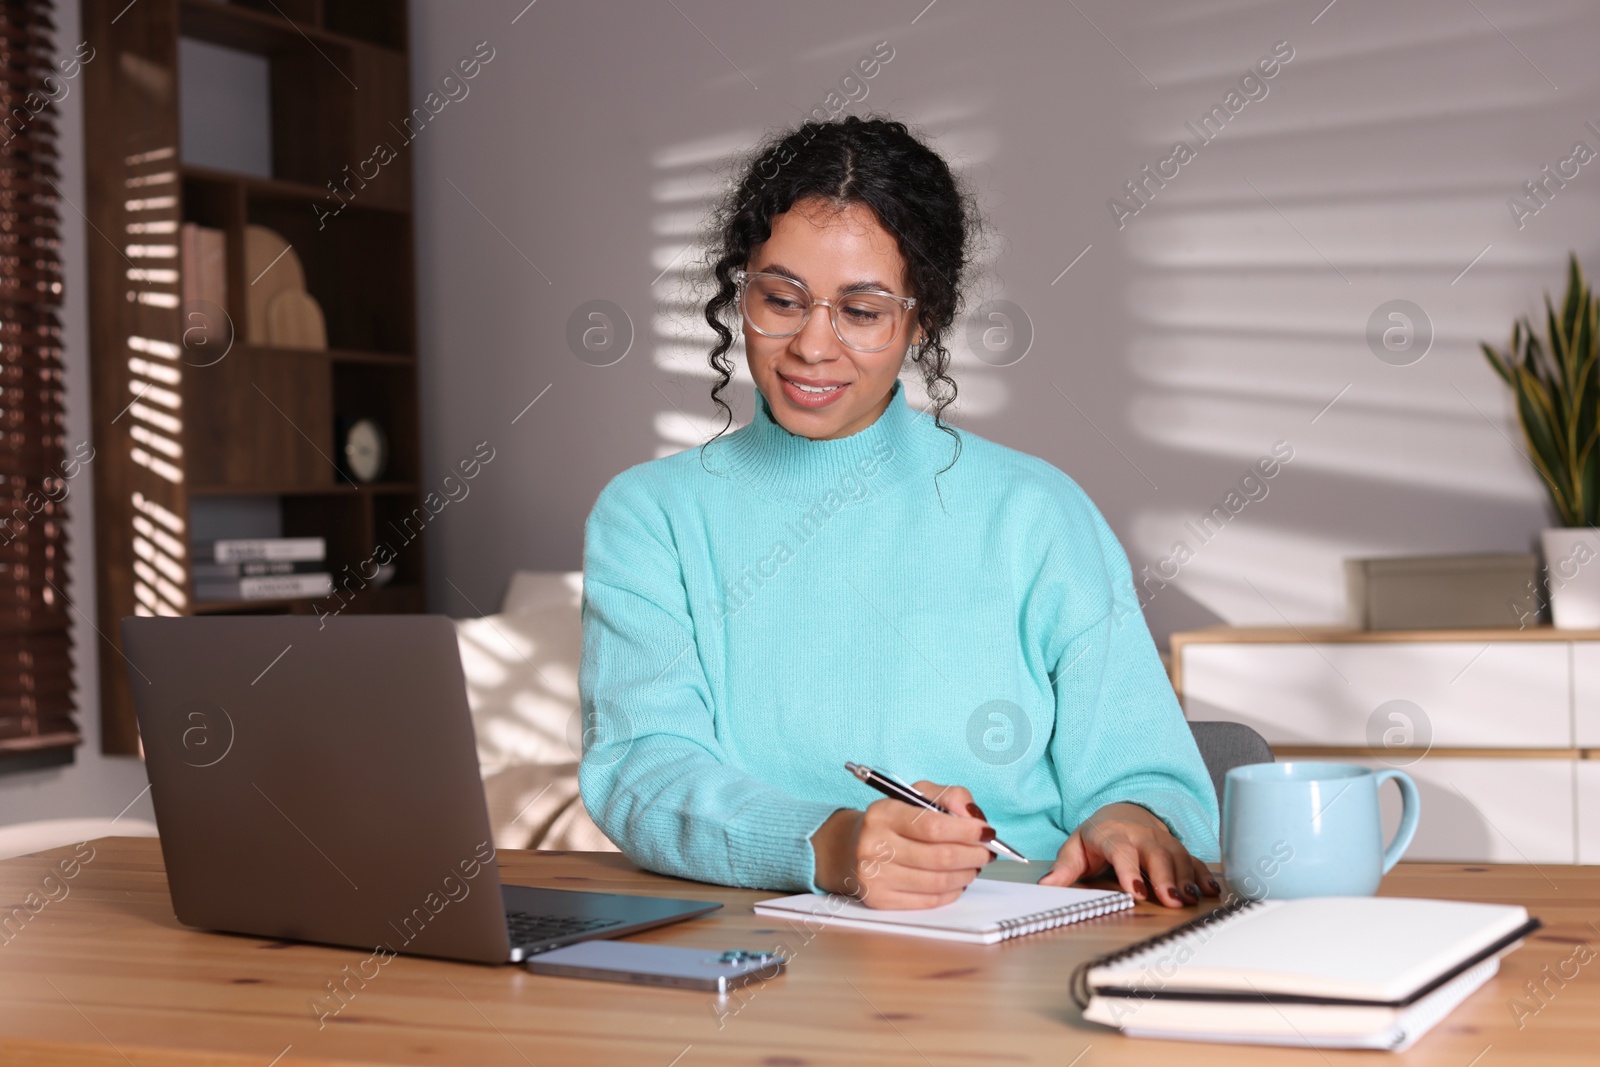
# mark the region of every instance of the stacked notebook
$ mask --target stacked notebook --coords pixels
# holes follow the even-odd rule
[[[1119,1028],[1127,1035],[1183,1040],[1403,1051],[1498,971],[1499,958],[1541,925],[1521,907],[1406,898],[1328,897],[1236,903],[1117,953],[1089,961],[1073,975],[1073,994],[1087,1019]]]
[[[222,539],[194,544],[190,569],[196,601],[241,600],[324,596],[332,591],[332,578],[327,569],[325,540],[321,537],[278,537],[274,538]]]
[[[758,902],[753,906],[756,914],[788,918],[799,916],[832,925],[974,943],[993,943],[1133,907],[1135,900],[1124,892],[976,879],[955,902],[935,908],[912,910],[876,909],[840,895],[803,894]]]

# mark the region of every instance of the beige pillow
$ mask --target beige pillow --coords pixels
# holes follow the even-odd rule
[[[577,787],[577,766],[581,753],[581,727],[577,677],[581,652],[581,616],[577,594],[534,600],[534,606],[480,618],[457,620],[458,637],[478,744],[478,753],[497,847],[617,851],[584,811]]]
[[[513,613],[556,605],[567,605],[576,610],[580,608],[582,592],[582,571],[516,571],[511,577],[501,607],[502,613]]]

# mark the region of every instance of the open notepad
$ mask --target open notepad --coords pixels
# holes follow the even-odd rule
[[[956,902],[933,908],[913,910],[877,909],[839,895],[802,894],[758,902],[753,906],[756,914],[793,918],[801,915],[809,920],[862,929],[976,943],[992,943],[1132,907],[1135,901],[1126,892],[1005,882],[980,878],[971,883]]]
[[[1540,925],[1522,907],[1407,898],[1324,897],[1234,904],[1117,953],[1088,961],[1073,975],[1073,994],[1089,1020],[1117,1027],[1130,1036],[1338,1048],[1405,1049],[1496,973],[1500,957]]]

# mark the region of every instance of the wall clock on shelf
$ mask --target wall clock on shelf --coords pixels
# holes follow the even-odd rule
[[[339,451],[339,468],[346,476],[359,483],[370,484],[379,481],[387,471],[389,459],[389,447],[387,437],[379,423],[371,417],[364,416],[356,418],[345,418],[340,420],[336,435]]]

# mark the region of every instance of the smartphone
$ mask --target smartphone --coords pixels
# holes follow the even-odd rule
[[[724,993],[756,981],[769,979],[784,972],[786,961],[780,953],[736,949],[720,952],[716,950],[610,940],[590,940],[533,955],[523,963],[532,973]]]

